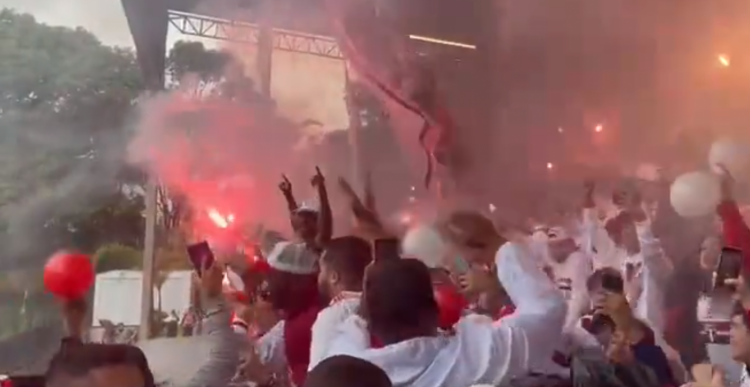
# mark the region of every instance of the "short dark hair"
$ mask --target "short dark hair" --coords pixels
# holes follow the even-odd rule
[[[354,386],[367,387],[391,387],[392,383],[385,371],[373,364],[364,360],[350,356],[343,355],[339,355],[325,359],[313,368],[307,375],[304,385],[304,387],[350,387]]]
[[[617,293],[624,293],[624,281],[620,272],[613,268],[606,267],[595,270],[587,280],[586,285],[588,291],[592,291],[598,288],[600,288]]]
[[[427,324],[434,324],[437,328],[438,320],[438,308],[434,295],[431,275],[427,266],[421,260],[404,258],[396,260],[376,261],[370,268],[365,279],[363,296],[364,302],[363,313],[368,320],[370,329],[376,337],[380,338],[399,333],[407,329],[423,327]]]
[[[343,279],[347,285],[358,288],[362,286],[365,269],[372,261],[373,254],[371,244],[366,240],[353,236],[345,236],[330,240],[326,245],[320,260],[341,274]]]
[[[154,378],[144,354],[138,347],[124,344],[104,344],[93,343],[71,346],[64,346],[51,360],[45,377],[48,386],[67,378],[77,378],[86,376],[95,369],[112,366],[131,365],[137,367],[142,373],[146,387],[154,387]]]

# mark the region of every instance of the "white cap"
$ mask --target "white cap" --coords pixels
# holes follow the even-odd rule
[[[267,257],[267,262],[271,268],[283,272],[294,274],[315,274],[318,270],[318,266],[317,261],[318,257],[314,252],[310,251],[304,243],[297,243],[282,241],[275,245]]]
[[[304,202],[302,202],[295,210],[295,212],[312,212],[316,213],[319,212],[318,206],[315,203],[308,201]]]

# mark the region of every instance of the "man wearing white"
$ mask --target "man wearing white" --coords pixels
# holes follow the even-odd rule
[[[479,319],[463,318],[454,327],[453,332],[447,335],[438,333],[438,309],[433,294],[431,277],[427,268],[422,262],[411,259],[376,262],[368,271],[364,286],[363,304],[366,310],[367,321],[359,316],[352,316],[339,326],[338,334],[331,344],[329,355],[346,354],[367,360],[385,370],[395,386],[426,387],[439,387],[466,386],[483,383],[498,385],[527,375],[541,359],[550,358],[561,337],[567,306],[560,292],[533,260],[528,258],[529,247],[520,243],[506,243],[498,234],[489,220],[475,213],[455,213],[441,226],[447,239],[470,262],[497,265],[498,279],[517,308],[515,313],[493,324]],[[370,332],[386,347],[370,349]]]

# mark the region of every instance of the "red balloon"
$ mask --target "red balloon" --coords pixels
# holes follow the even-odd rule
[[[46,264],[44,270],[44,283],[46,290],[58,297],[65,299],[75,299],[83,297],[88,291],[92,285],[95,277],[93,265],[90,258],[86,255],[82,254],[66,252],[58,252],[51,257]]]
[[[439,311],[439,327],[443,329],[449,329],[459,321],[467,305],[465,298],[461,295],[456,287],[449,284],[435,284],[433,287],[434,295]]]

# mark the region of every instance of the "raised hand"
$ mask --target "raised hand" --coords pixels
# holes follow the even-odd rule
[[[325,183],[325,179],[319,167],[317,165],[316,168],[316,172],[314,176],[312,177],[311,181],[311,185],[316,188],[318,188],[322,187]]]
[[[339,186],[342,192],[349,202],[355,222],[355,227],[364,238],[372,239],[376,239],[388,236],[376,212],[366,206],[354,190],[346,179],[339,177]]]
[[[722,199],[725,201],[730,201],[734,200],[734,195],[735,179],[726,167],[722,164],[716,164],[716,169],[718,170],[718,174],[720,178],[721,184]]]
[[[279,183],[279,188],[282,192],[286,194],[290,194],[292,191],[292,185],[287,176],[282,174],[282,181],[283,182]]]

